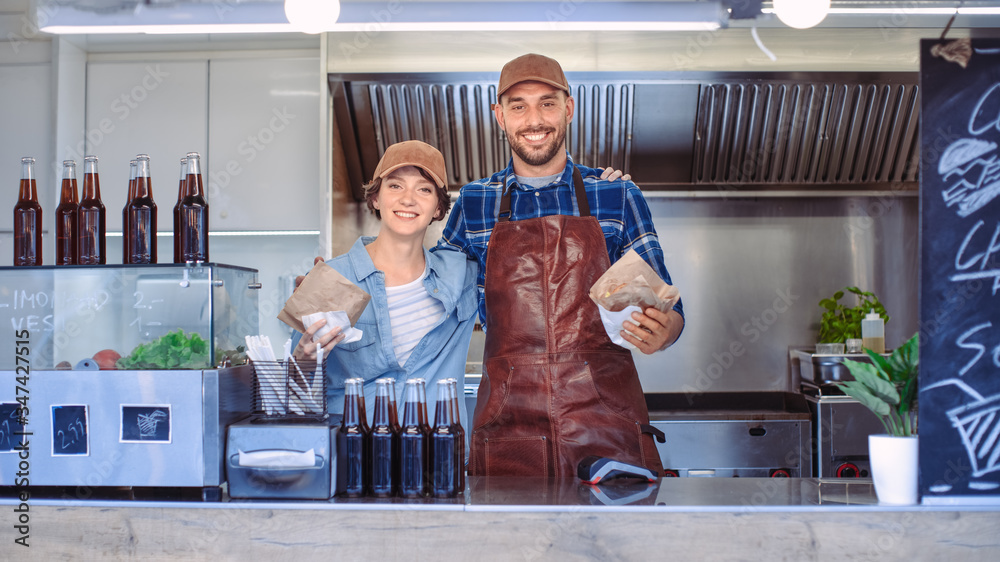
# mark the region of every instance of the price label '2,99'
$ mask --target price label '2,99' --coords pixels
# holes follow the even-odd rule
[[[51,407],[52,413],[52,456],[60,456],[89,455],[88,409],[86,405],[54,405]]]

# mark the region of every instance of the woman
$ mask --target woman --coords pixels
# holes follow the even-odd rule
[[[364,333],[359,341],[345,343],[338,327],[313,342],[313,337],[326,321],[321,320],[311,325],[296,343],[296,355],[315,359],[317,345],[323,345],[328,384],[328,411],[342,414],[345,378],[363,378],[366,403],[374,404],[375,379],[385,376],[397,379],[396,390],[401,393],[404,379],[423,378],[427,384],[429,414],[432,420],[437,380],[458,378],[461,390],[477,305],[476,284],[477,264],[458,251],[428,252],[422,244],[430,222],[444,219],[450,206],[444,158],[438,150],[421,141],[406,141],[389,146],[378,164],[371,183],[365,186],[365,201],[381,223],[376,237],[361,236],[347,253],[327,261],[329,265],[371,295],[371,300],[354,326]],[[459,401],[463,421],[468,419],[463,399]]]
[[[363,332],[361,340],[345,344],[339,327],[333,329],[314,341],[314,336],[327,321],[318,320],[292,342],[297,356],[315,359],[317,345],[323,346],[328,385],[328,412],[340,415],[343,409],[345,379],[358,377],[363,378],[366,404],[374,404],[375,379],[385,376],[397,379],[396,391],[401,394],[404,379],[423,378],[427,385],[429,422],[434,420],[436,382],[446,378],[457,378],[462,393],[466,361],[478,304],[476,281],[479,267],[461,251],[441,249],[429,253],[422,245],[429,223],[444,219],[451,204],[446,185],[446,170],[443,155],[429,144],[413,140],[394,144],[386,150],[364,192],[367,205],[381,222],[377,237],[361,236],[347,253],[325,262],[372,296],[355,326]],[[608,167],[603,176],[613,180],[621,177],[621,172]],[[459,399],[461,421],[469,421],[464,399]]]

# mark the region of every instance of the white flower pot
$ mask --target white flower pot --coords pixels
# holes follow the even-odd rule
[[[918,503],[918,436],[898,437],[885,434],[869,435],[869,460],[874,486],[880,504],[911,505]]]

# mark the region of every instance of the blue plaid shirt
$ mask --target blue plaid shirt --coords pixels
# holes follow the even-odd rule
[[[511,221],[554,215],[578,215],[573,186],[572,160],[567,153],[568,162],[559,181],[540,188],[522,185],[517,182],[512,159],[507,168],[488,178],[469,183],[461,189],[460,196],[451,211],[438,248],[449,246],[460,249],[478,261],[479,318],[485,320],[485,263],[490,236],[497,221],[502,193],[511,190]],[[647,204],[638,187],[632,182],[600,180],[601,170],[577,165],[582,175],[592,215],[597,218],[604,234],[610,261],[614,263],[632,248],[649,263],[665,282],[672,284]],[[683,304],[679,301],[673,308],[683,317]]]

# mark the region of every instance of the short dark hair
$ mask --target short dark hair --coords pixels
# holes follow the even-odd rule
[[[451,200],[448,191],[444,188],[438,186],[436,182],[424,169],[415,166],[420,175],[435,186],[435,192],[438,198],[438,204],[437,208],[439,216],[432,218],[432,222],[438,220],[443,220],[451,206]],[[375,178],[374,181],[363,186],[365,202],[369,210],[373,212],[378,220],[382,220],[380,210],[375,208],[374,202],[377,198],[384,178]]]

